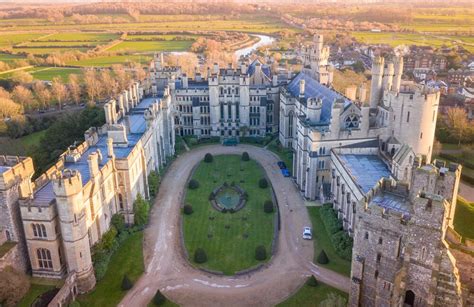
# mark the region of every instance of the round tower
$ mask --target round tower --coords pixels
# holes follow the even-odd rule
[[[318,98],[314,97],[307,99],[307,118],[308,118],[310,122],[315,123],[319,122],[321,117],[322,104],[322,100]]]
[[[82,192],[82,181],[80,173],[76,170],[70,170],[66,169],[60,173],[52,180],[60,226],[68,273],[76,272],[78,290],[81,294],[89,291],[94,288],[96,281],[91,257],[87,224],[87,219]]]
[[[394,75],[393,79],[392,90],[396,92],[399,92],[400,89],[401,79],[403,72],[403,67],[404,63],[403,56],[396,56],[394,59]]]
[[[382,95],[382,84],[384,68],[384,57],[376,56],[373,61],[371,73],[372,77],[371,83],[370,102],[370,106],[373,108],[377,107],[381,99]]]
[[[392,62],[387,62],[384,67],[383,82],[383,91],[387,91],[391,90],[393,81],[394,71],[394,63]]]

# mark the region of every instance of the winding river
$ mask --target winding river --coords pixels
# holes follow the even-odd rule
[[[274,38],[266,35],[256,34],[251,36],[253,36],[260,37],[260,40],[251,46],[236,50],[234,53],[236,55],[237,59],[241,56],[245,56],[249,54],[259,48],[264,46],[271,45],[275,40]]]

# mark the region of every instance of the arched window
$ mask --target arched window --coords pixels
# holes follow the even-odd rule
[[[406,290],[404,302],[405,306],[414,306],[415,300],[415,295],[413,291],[409,290],[407,292]]]
[[[347,116],[344,121],[344,125],[346,129],[358,128],[359,126],[359,116],[355,114],[351,114]]]
[[[32,224],[32,228],[34,237],[42,238],[46,238],[47,236],[46,228],[44,224]]]
[[[45,269],[50,270],[53,268],[51,254],[49,250],[48,249],[40,248],[38,250],[37,248],[37,253],[38,265],[41,269]]]

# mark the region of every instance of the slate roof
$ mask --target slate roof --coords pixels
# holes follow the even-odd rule
[[[8,166],[0,166],[0,174],[5,172],[9,170],[10,169],[12,168]]]
[[[299,97],[300,91],[299,86],[300,80],[305,80],[305,96],[304,94],[305,101],[310,98],[318,98],[322,99],[323,104],[321,114],[321,123],[329,123],[331,117],[331,113],[333,105],[335,100],[340,99],[344,102],[344,108],[348,107],[352,102],[348,99],[337,92],[321,84],[305,72],[301,72],[294,77],[292,81],[288,84],[287,89],[293,97]]]
[[[269,78],[271,78],[271,70],[269,65],[263,64],[257,59],[255,59],[249,66],[247,70],[247,74],[250,76],[252,76],[255,72],[257,63],[259,63],[261,66],[262,72]]]
[[[364,193],[368,193],[377,183],[382,178],[390,178],[391,173],[386,164],[376,155],[365,155],[343,154],[338,156],[347,172],[349,173],[354,181]]]

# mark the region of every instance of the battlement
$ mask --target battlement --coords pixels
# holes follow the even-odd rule
[[[30,180],[34,173],[34,168],[32,159],[28,157],[12,156],[6,156],[0,155],[0,190],[4,190],[8,189],[19,181],[26,179]]]
[[[58,173],[52,178],[53,188],[54,192],[56,196],[61,196],[65,197],[76,194],[82,191],[83,186],[82,185],[82,180],[80,172],[77,170],[66,169],[63,171]]]

